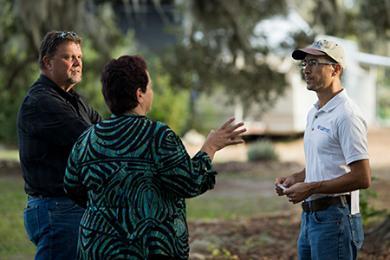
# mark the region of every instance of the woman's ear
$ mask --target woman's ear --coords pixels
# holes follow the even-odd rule
[[[142,92],[141,88],[138,88],[136,92],[136,95],[138,103],[141,104],[143,103],[143,97],[144,93]]]

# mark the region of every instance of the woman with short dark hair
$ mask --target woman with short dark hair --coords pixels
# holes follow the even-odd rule
[[[211,163],[215,152],[227,146],[244,142],[239,135],[247,130],[241,129],[242,123],[234,124],[232,118],[215,131],[211,131],[200,151],[191,160],[178,136],[165,124],[147,119],[146,114],[151,108],[153,100],[152,84],[145,61],[140,56],[123,56],[109,62],[105,67],[102,74],[103,93],[105,100],[113,115],[85,132],[77,141],[70,156],[65,177],[65,188],[71,198],[80,204],[86,206],[86,211],[81,222],[78,253],[80,259],[187,259],[189,254],[188,233],[186,218],[185,198],[195,197],[214,187],[216,174]]]

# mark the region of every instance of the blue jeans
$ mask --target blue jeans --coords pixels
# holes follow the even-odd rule
[[[81,207],[77,206],[73,201],[66,197],[39,198],[33,197],[28,198],[27,206],[24,211],[24,220],[25,228],[30,239],[37,247],[35,259],[63,259],[69,260],[76,259],[77,245],[80,221],[84,211]]]
[[[334,260],[341,259],[356,259],[358,250],[362,246],[364,237],[362,224],[360,214],[351,215],[348,205],[334,205],[322,211],[310,212],[304,212],[302,213],[300,234],[298,240],[298,258],[302,260],[305,259],[324,259]]]

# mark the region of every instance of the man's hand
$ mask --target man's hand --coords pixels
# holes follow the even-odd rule
[[[308,183],[300,182],[293,185],[284,191],[284,193],[289,199],[289,201],[295,204],[300,202],[302,201],[311,195],[312,195],[314,187],[321,184],[319,183]]]
[[[280,196],[286,195],[284,190],[276,185],[279,184],[287,188],[293,185],[297,182],[296,177],[294,174],[286,177],[280,177],[276,178],[274,184],[275,182],[275,189],[276,193]]]

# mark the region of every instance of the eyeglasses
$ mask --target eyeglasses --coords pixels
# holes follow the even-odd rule
[[[78,38],[78,36],[75,32],[69,31],[61,31],[63,32],[58,32],[57,37],[58,38],[64,39],[68,37],[69,36],[73,38]]]
[[[315,59],[311,59],[309,60],[305,60],[300,63],[300,67],[303,69],[304,69],[309,66],[310,67],[316,67],[320,65],[334,65],[338,63],[330,62],[319,62],[319,61]]]

